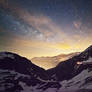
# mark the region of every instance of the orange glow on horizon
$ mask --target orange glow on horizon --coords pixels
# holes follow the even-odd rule
[[[24,40],[20,38],[16,39],[15,39],[14,43],[12,43],[12,45],[8,47],[8,50],[19,54],[30,59],[34,57],[50,56],[56,56],[60,54],[67,54],[76,52],[80,52],[86,49],[88,47],[84,45],[84,47],[78,46],[78,48],[74,47],[76,46],[72,47],[72,45],[68,45],[67,43],[61,43],[63,44],[59,43],[52,43],[40,41],[36,41],[26,40],[24,38]]]

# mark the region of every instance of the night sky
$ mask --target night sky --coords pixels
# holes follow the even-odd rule
[[[44,56],[54,56],[63,53],[79,52],[82,51],[89,46],[92,45],[92,0],[0,0],[0,51],[9,51],[14,52],[27,57],[28,58]]]

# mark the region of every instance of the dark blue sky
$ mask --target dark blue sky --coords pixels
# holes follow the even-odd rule
[[[13,0],[8,0],[9,3],[10,1],[16,5],[17,6],[27,10],[30,12],[34,12],[40,14],[38,13],[42,13],[48,16],[49,16],[54,19],[56,18],[58,22],[59,21],[70,21],[71,19],[74,20],[81,17],[81,18],[85,18],[91,16],[92,16],[91,9],[92,11],[92,1],[90,0],[38,0],[40,1],[34,0],[15,0],[11,1]]]

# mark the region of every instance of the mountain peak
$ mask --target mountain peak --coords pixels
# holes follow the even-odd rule
[[[10,52],[0,52],[0,59],[6,58],[6,57],[14,59],[15,58],[15,54],[17,57],[18,55]]]
[[[92,52],[92,45],[91,45],[85,50],[91,50]]]
[[[84,70],[87,69],[92,68],[92,46],[89,47],[85,50],[79,54],[75,56],[73,56],[73,57],[69,59],[59,63],[56,67],[48,70],[48,73],[52,72],[51,73],[52,77],[54,75],[57,77],[53,77],[53,79],[56,78],[55,80],[59,80],[60,81],[64,80],[68,80],[79,74]]]

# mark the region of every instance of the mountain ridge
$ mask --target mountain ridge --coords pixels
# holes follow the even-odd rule
[[[65,62],[60,62],[56,67],[46,70],[34,64],[29,60],[24,57],[18,55],[14,53],[8,52],[0,52],[0,92],[92,92],[92,63],[86,63],[89,62],[87,61],[92,62],[92,45],[85,50],[79,54],[70,58],[70,59],[63,61]],[[79,64],[76,62],[84,62],[85,60],[86,64]]]

